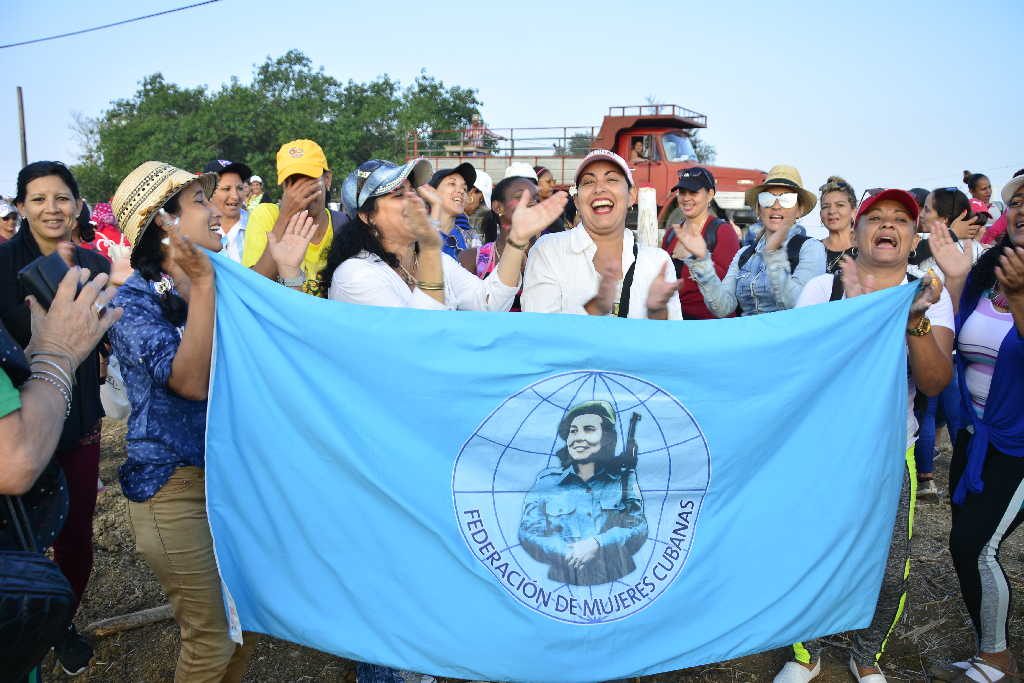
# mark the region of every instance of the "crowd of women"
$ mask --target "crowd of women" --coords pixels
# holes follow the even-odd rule
[[[936,423],[941,410],[955,446],[949,477],[953,512],[950,551],[977,640],[975,655],[934,672],[945,680],[998,681],[1019,676],[1007,639],[1010,586],[1000,564],[999,546],[1024,517],[1024,170],[1001,189],[1005,210],[992,225],[991,183],[983,176],[964,174],[974,198],[952,187],[929,191],[871,190],[861,199],[847,181],[833,176],[814,194],[792,166],[777,165],[745,197],[759,219],[744,236],[715,209],[716,178],[701,166],[682,171],[672,196],[683,218],[667,228],[661,247],[641,244],[625,221],[638,192],[628,163],[610,150],[594,150],[579,163],[571,201],[543,167],[512,172],[491,188],[470,164],[434,172],[428,162],[369,160],[347,174],[340,188],[344,214],[326,207],[332,173],[317,143],[301,139],[283,145],[277,159],[283,202],[256,206],[244,234],[244,264],[286,286],[347,303],[446,310],[521,311],[675,320],[757,315],[836,301],[913,281],[920,282],[906,330],[910,400],[907,428],[906,469],[892,536],[883,584],[872,624],[851,636],[850,669],[856,680],[880,683],[882,654],[906,604],[914,505],[918,494],[938,495],[933,479]],[[215,309],[214,269],[209,254],[224,247],[222,215],[237,208],[217,201],[220,177],[216,170],[198,175],[152,160],[125,177],[111,201],[114,217],[131,250],[129,259],[109,261],[70,241],[81,210],[80,190],[70,171],[59,162],[33,162],[19,173],[15,204],[22,226],[0,249],[0,317],[12,339],[0,381],[0,439],[20,449],[0,467],[0,493],[40,495],[37,479],[52,456],[67,487],[49,485],[44,494],[60,498],[62,529],[53,544],[55,559],[79,601],[92,571],[91,529],[99,461],[100,390],[107,356],[117,358],[130,405],[125,463],[119,473],[137,545],[168,595],[182,636],[176,681],[238,681],[247,667],[252,638],[237,646],[229,637],[206,514],[204,440]],[[43,648],[25,648],[10,669],[26,675],[51,644],[68,673],[85,670],[92,651],[67,618]],[[27,297],[17,271],[56,252],[70,268],[48,312]],[[793,658],[774,678],[783,683],[810,681],[820,672],[822,644],[810,640],[795,644]],[[399,681],[411,674],[364,663],[357,669],[360,681]],[[810,239],[799,221],[819,206],[826,239]],[[22,348],[29,373],[11,370]],[[0,525],[0,550],[14,545]],[[18,441],[33,424],[38,437]],[[220,176],[239,172],[225,161]],[[256,212],[269,216],[261,233]],[[481,239],[465,239],[478,224]]]

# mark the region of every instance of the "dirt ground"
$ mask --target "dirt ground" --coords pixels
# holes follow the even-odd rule
[[[887,651],[883,666],[889,681],[926,681],[931,665],[962,659],[973,653],[973,637],[947,549],[950,510],[947,501],[919,503],[916,516],[911,596],[907,613]],[[116,469],[124,461],[123,424],[105,421],[100,475],[108,488],[100,494],[95,521],[96,560],[92,579],[76,621],[80,629],[99,619],[161,605],[166,601],[161,588],[143,559],[134,553],[134,542],[127,516],[127,505],[117,483]],[[178,632],[173,620],[95,640],[96,656],[90,670],[75,681],[159,682],[172,680],[178,648]],[[354,663],[269,637],[260,637],[245,681],[274,682],[355,682]],[[635,680],[647,683],[674,683],[687,681],[746,682],[770,681],[790,655],[786,648],[722,663]],[[843,635],[830,638],[819,681],[848,683],[852,678],[845,667],[848,659]],[[1024,579],[1024,533],[1017,533],[1003,545],[1002,556],[1012,586],[1019,587]],[[1018,590],[1011,613],[1010,643],[1018,657],[1024,648],[1024,600]],[[941,492],[946,493],[950,446],[943,440],[935,468]],[[49,681],[68,680],[50,656],[44,664],[44,678]]]

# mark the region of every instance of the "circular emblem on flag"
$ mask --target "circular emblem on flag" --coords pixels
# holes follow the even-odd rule
[[[649,606],[670,587],[683,569],[693,541],[701,505],[710,481],[710,452],[700,427],[680,401],[652,382],[616,372],[578,371],[546,378],[509,397],[484,420],[461,448],[453,471],[453,497],[457,522],[470,552],[517,601],[547,617],[572,624],[597,624],[623,619]]]

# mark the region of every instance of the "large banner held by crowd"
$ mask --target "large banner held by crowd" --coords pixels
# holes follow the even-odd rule
[[[590,682],[680,669],[868,625],[877,598],[899,493],[905,448],[907,375],[904,335],[912,285],[851,300],[751,318],[676,323],[560,315],[437,312],[345,305],[292,291],[217,257],[217,322],[207,436],[207,487],[209,515],[229,611],[245,631],[261,632],[342,656],[443,676],[489,680]]]

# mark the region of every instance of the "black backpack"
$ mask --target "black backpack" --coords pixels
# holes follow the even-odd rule
[[[811,238],[806,235],[795,235],[789,239],[786,248],[791,273],[795,271],[799,263],[800,251],[804,243]],[[748,245],[744,249],[739,258],[737,266],[740,270],[755,253],[755,245]]]

